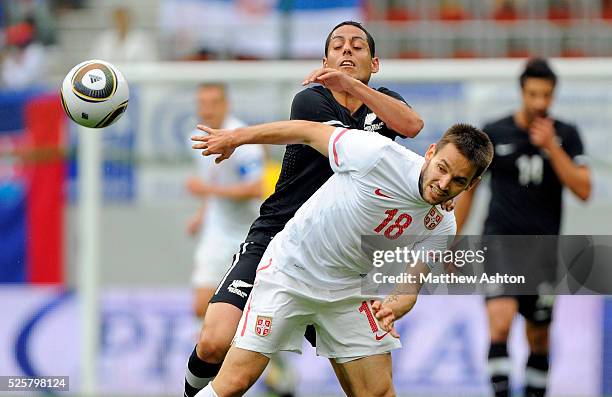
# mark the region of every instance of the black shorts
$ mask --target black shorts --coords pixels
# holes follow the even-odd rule
[[[249,296],[252,290],[257,268],[269,244],[274,235],[256,234],[248,236],[244,243],[241,244],[238,251],[233,257],[232,263],[230,267],[223,277],[209,303],[222,302],[232,304],[243,312]],[[312,346],[316,346],[316,333],[313,326],[309,325],[306,329],[305,336]]]
[[[549,325],[552,321],[553,315],[554,301],[555,297],[552,295],[530,295],[506,296],[500,295],[502,296],[492,296],[486,297],[486,301],[502,298],[511,298],[516,300],[518,304],[518,311],[525,319],[537,325]]]
[[[553,314],[554,298],[552,286],[556,284],[558,263],[558,243],[556,238],[545,236],[512,235],[514,236],[499,236],[487,237],[488,250],[485,256],[485,271],[489,274],[499,273],[520,276],[525,276],[526,284],[486,285],[485,290],[486,300],[501,298],[511,298],[516,300],[518,305],[518,311],[526,320],[539,325],[546,325],[551,323]]]
[[[222,302],[231,304],[243,311],[253,286],[256,272],[263,255],[273,236],[262,234],[254,234],[248,236],[244,243],[241,244],[238,251],[233,257],[232,263],[222,279],[210,301],[210,303]]]
[[[524,295],[528,296],[552,294],[553,288],[558,282],[558,269],[559,265],[558,252],[558,243],[555,236],[541,236],[513,235],[511,236],[485,236],[487,250],[485,254],[485,260],[483,270],[489,275],[499,274],[524,278],[524,282],[516,283],[484,284],[483,286],[485,295],[493,297],[498,296],[515,296]]]

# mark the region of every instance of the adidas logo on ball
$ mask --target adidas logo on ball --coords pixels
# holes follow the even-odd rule
[[[115,66],[102,60],[89,60],[81,63],[74,67],[65,77],[61,89],[61,98],[63,107],[67,115],[74,121],[83,126],[93,128],[103,128],[117,121],[127,108],[129,97],[129,90],[127,82],[123,76]]]

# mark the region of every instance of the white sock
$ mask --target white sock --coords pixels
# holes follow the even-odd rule
[[[212,383],[209,383],[208,385],[198,392],[195,396],[196,397],[219,397],[214,390],[212,386]]]

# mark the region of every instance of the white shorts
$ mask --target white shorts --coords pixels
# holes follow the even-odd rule
[[[239,243],[234,245],[233,239],[231,243],[218,238],[207,238],[200,242],[196,249],[194,257],[194,270],[192,274],[191,280],[193,287],[207,287],[216,288],[218,284],[232,263],[232,259],[239,247]]]
[[[317,297],[324,296],[329,292],[322,291],[318,294],[316,289],[281,272],[271,261],[265,254],[258,269],[253,289],[234,338],[234,346],[267,355],[282,351],[290,351],[301,353],[305,329],[308,324],[313,324],[316,330],[316,349],[317,355],[335,359],[340,363],[366,356],[386,353],[401,346],[400,341],[389,334],[380,329],[371,311],[371,301],[369,297],[359,296],[351,297],[331,302]]]

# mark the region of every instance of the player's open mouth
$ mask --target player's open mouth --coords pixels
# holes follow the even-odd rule
[[[338,66],[343,67],[355,67],[355,63],[349,60],[345,60]]]
[[[433,185],[430,185],[430,189],[432,194],[434,197],[434,198],[439,199],[445,196],[446,194],[445,192]]]

